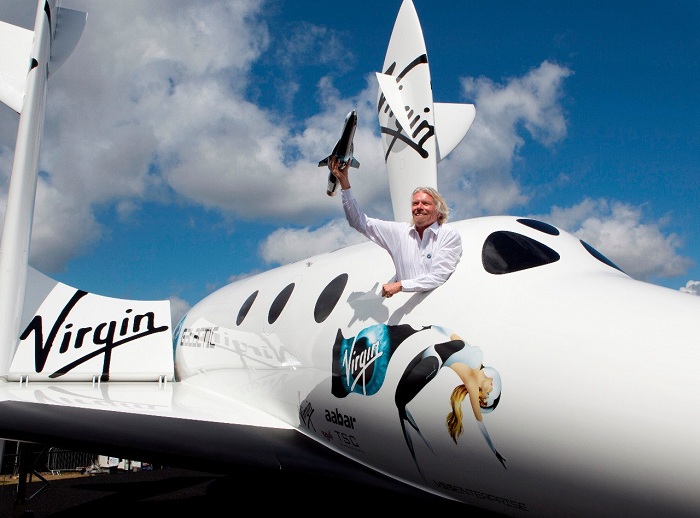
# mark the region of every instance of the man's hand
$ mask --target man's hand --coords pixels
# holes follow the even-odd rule
[[[382,296],[388,298],[401,291],[402,289],[402,285],[400,281],[397,282],[385,284],[382,287]]]
[[[336,156],[332,156],[329,161],[329,166],[332,173],[338,180],[342,189],[345,190],[350,188],[349,175],[349,169],[350,165],[349,161],[343,165]]]

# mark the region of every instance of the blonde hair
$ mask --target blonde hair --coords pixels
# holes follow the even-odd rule
[[[452,410],[446,417],[446,424],[449,433],[455,443],[457,443],[457,438],[463,433],[463,423],[462,425],[463,415],[461,405],[468,392],[464,384],[460,384],[454,388],[450,398]]]
[[[439,224],[447,223],[450,211],[444,199],[437,190],[431,187],[422,187],[418,187],[412,192],[411,198],[417,193],[422,192],[427,194],[431,196],[435,202],[436,208],[438,212],[438,218],[437,220]]]

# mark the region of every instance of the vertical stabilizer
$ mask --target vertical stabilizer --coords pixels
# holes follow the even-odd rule
[[[21,113],[33,40],[33,32],[29,30],[0,21],[0,101],[18,113]]]
[[[461,141],[473,122],[475,114],[474,106],[469,104],[433,104],[431,79],[424,39],[417,13],[411,0],[404,0],[397,16],[388,47],[382,71],[376,74],[379,85],[377,109],[395,221],[411,221],[411,194],[416,187],[425,186],[437,188],[437,163],[453,150]]]
[[[84,23],[86,14],[76,15],[74,10],[68,14],[66,28],[63,32],[56,0],[38,0],[34,31],[17,28],[4,23],[0,27],[0,43],[3,47],[3,57],[0,61],[0,82],[0,99],[20,114],[16,144],[0,251],[0,376],[6,376],[18,341],[21,316],[25,293],[32,221],[33,216],[40,144],[43,129],[47,84],[54,49],[60,63],[72,49],[71,45],[82,32],[81,17]],[[65,44],[54,48],[56,34],[63,34]],[[5,51],[15,53],[7,57]]]
[[[437,164],[432,92],[428,60],[421,27],[415,8],[411,0],[404,0],[397,16],[388,47],[382,71],[384,76],[379,76],[380,86],[378,97],[378,113],[395,221],[411,221],[410,198],[413,189],[418,186],[428,186],[437,188]]]

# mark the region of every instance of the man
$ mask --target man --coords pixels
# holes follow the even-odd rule
[[[443,284],[454,270],[462,254],[461,237],[457,231],[444,224],[448,220],[449,209],[440,194],[434,189],[427,187],[420,187],[414,190],[412,197],[412,216],[413,224],[369,218],[360,209],[354,197],[349,180],[349,164],[342,165],[335,155],[329,162],[332,172],[339,181],[345,214],[350,226],[355,229],[386,250],[392,258],[396,269],[396,275],[393,281],[382,286],[382,296],[388,298],[401,291],[412,292],[429,291]]]

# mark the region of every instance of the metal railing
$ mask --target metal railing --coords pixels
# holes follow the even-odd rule
[[[66,450],[54,447],[50,447],[47,456],[46,468],[53,474],[59,474],[64,471],[84,471],[91,466],[96,465],[98,461],[98,456],[93,454]]]

